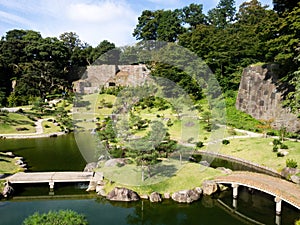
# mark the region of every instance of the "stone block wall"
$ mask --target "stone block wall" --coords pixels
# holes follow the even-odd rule
[[[99,91],[100,87],[107,87],[111,85],[114,86],[133,86],[140,85],[145,82],[148,78],[150,72],[145,65],[118,65],[120,66],[112,65],[93,65],[88,67],[84,74],[80,80],[73,83],[74,89],[77,93],[88,94],[95,93]]]
[[[238,95],[236,101],[236,108],[252,116],[257,119],[268,120],[272,119],[275,121],[271,124],[275,129],[279,129],[282,127],[288,128],[286,129],[291,132],[295,132],[300,131],[300,121],[295,114],[292,114],[288,108],[283,108],[282,106],[283,94],[284,90],[280,90],[278,83],[278,66],[273,64],[268,65],[260,66],[250,66],[244,69],[239,89]]]

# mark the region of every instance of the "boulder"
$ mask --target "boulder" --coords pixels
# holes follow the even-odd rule
[[[92,162],[90,163],[89,163],[85,166],[84,171],[85,172],[93,172],[96,167],[97,169],[97,162]]]
[[[300,176],[294,175],[292,175],[291,178],[291,180],[293,183],[300,184]]]
[[[14,191],[15,190],[11,187],[9,182],[6,182],[2,193],[3,197],[7,198],[11,196],[12,196],[12,195]]]
[[[150,194],[149,198],[150,202],[161,202],[162,200],[161,196],[158,192],[154,192]]]
[[[200,161],[199,164],[204,165],[202,166],[209,167],[210,165],[210,163],[206,161]]]
[[[150,197],[146,194],[144,194],[139,197],[142,199],[148,200],[149,198]]]
[[[121,158],[117,158],[115,159],[111,159],[105,162],[105,167],[113,167],[118,165],[120,166],[124,166],[126,163],[126,159]]]
[[[184,190],[173,193],[172,196],[171,196],[174,201],[181,203],[191,203],[200,199],[202,192],[201,188],[194,188],[196,189],[188,190]]]
[[[205,195],[211,195],[217,191],[218,190],[218,186],[216,182],[208,180],[207,180],[205,181],[204,181],[202,185],[203,193]]]
[[[138,201],[140,199],[139,195],[135,192],[129,189],[125,188],[122,188],[116,187],[105,197],[109,200],[114,201],[123,201],[127,202],[134,201]]]
[[[166,199],[170,199],[171,197],[170,193],[164,193],[164,198]]]
[[[300,170],[295,168],[293,168],[285,167],[281,172],[281,176],[282,176],[287,179],[290,179],[290,177],[299,173],[300,173]]]

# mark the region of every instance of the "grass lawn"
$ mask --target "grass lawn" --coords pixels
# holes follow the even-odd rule
[[[215,177],[223,175],[221,171],[210,168],[204,167],[198,164],[194,163],[184,163],[181,166],[179,162],[176,163],[172,162],[165,162],[166,169],[157,174],[156,177],[150,178],[147,182],[147,178],[143,183],[141,180],[141,176],[140,169],[134,165],[128,165],[131,166],[125,169],[123,168],[127,166],[121,167],[118,171],[118,177],[120,177],[121,181],[125,180],[125,184],[117,180],[113,183],[107,182],[109,183],[105,186],[105,190],[107,193],[117,186],[123,186],[131,189],[141,194],[149,194],[154,191],[161,193],[173,193],[177,191],[186,189],[190,189],[201,186],[203,181],[206,180],[212,179]],[[134,180],[135,178],[140,185],[131,185],[126,182],[129,179]],[[110,173],[113,173],[117,170],[110,168]],[[172,170],[170,166],[174,167],[179,170]],[[104,176],[106,177],[107,172],[104,170]],[[166,177],[167,173],[171,177]],[[131,177],[133,173],[135,176]],[[103,171],[101,167],[100,171]],[[145,172],[145,176],[148,174]]]
[[[8,114],[0,116],[0,133],[4,134],[17,133],[21,133],[19,134],[26,133],[31,133],[35,132],[35,130],[34,121],[31,120],[25,115],[17,113],[8,113]],[[18,128],[24,128],[28,129],[24,131],[19,131],[15,130]]]
[[[226,145],[222,145],[222,146],[219,152],[221,153],[240,158],[257,163],[261,165],[269,167],[279,171],[285,167],[286,159],[293,159],[297,161],[300,168],[300,142],[284,141],[284,142],[289,148],[289,155],[282,157],[277,157],[277,153],[272,151],[273,145],[269,144],[274,140],[270,138],[248,138],[246,139],[236,139],[230,140],[230,144]]]
[[[0,153],[0,173],[3,174],[11,174],[22,171],[22,170],[19,166],[15,165],[16,160],[14,159],[1,154],[1,151]]]
[[[46,134],[60,132],[61,130],[62,129],[58,126],[56,126],[52,123],[54,122],[44,121],[42,122],[43,132]]]

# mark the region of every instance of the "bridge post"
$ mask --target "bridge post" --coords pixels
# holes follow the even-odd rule
[[[237,199],[238,195],[238,189],[239,185],[234,183],[232,184],[233,192],[233,198],[236,199]]]
[[[54,181],[52,180],[50,181],[49,182],[50,190],[53,190],[54,188]]]
[[[237,208],[237,204],[238,190],[239,185],[234,183],[232,184],[233,192],[233,200],[232,204],[233,208],[237,209],[235,208]]]
[[[281,215],[282,201],[283,200],[278,197],[275,197],[274,201],[276,202],[276,215]]]

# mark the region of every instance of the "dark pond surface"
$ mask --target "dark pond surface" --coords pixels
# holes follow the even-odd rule
[[[54,138],[21,139],[0,139],[0,151],[10,151],[19,156],[24,157],[25,161],[28,165],[28,171],[39,171],[43,172],[48,171],[81,171],[85,168],[86,163],[80,152],[74,139],[73,133],[69,135],[61,136]]]

